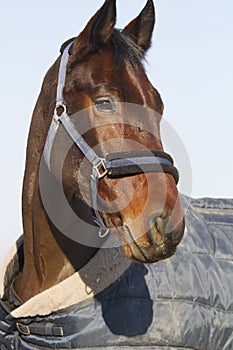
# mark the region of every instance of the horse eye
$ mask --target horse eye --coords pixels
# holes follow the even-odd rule
[[[95,103],[96,108],[101,112],[109,113],[113,113],[115,110],[114,105],[112,101],[107,99],[98,99],[100,100],[96,100]]]

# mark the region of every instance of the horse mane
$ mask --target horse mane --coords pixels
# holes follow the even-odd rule
[[[130,36],[118,29],[114,29],[110,37],[109,41],[112,45],[113,46],[114,58],[114,66],[119,67],[122,65],[125,60],[129,61],[133,66],[139,65],[143,67],[143,61],[145,58],[143,50],[132,40]],[[60,50],[61,54],[69,43],[75,40],[75,38],[71,38],[62,44],[62,45]],[[98,51],[102,47],[97,47],[94,51]],[[70,52],[72,51],[72,47],[71,45]]]

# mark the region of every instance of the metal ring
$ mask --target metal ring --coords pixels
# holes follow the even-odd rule
[[[110,230],[111,229],[104,228],[100,228],[99,233],[99,237],[101,238],[105,238],[108,234]],[[103,232],[105,233],[102,233]]]
[[[55,108],[54,113],[58,118],[60,117],[67,112],[67,108],[65,104],[61,103],[59,104],[57,104]],[[62,112],[58,111],[59,109],[63,109],[63,110]]]

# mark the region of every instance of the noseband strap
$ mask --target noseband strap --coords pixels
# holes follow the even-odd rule
[[[65,85],[66,71],[69,55],[69,49],[73,42],[70,42],[64,50],[61,58],[58,81],[55,112],[49,129],[44,149],[43,156],[49,170],[51,171],[51,166],[50,161],[52,148],[56,134],[60,125],[62,125],[70,137],[92,166],[92,172],[90,184],[91,192],[91,202],[93,213],[93,220],[99,227],[99,237],[102,238],[106,237],[109,232],[97,208],[98,194],[98,184],[100,179],[106,176],[110,178],[117,178],[142,174],[145,173],[166,173],[172,175],[176,183],[178,183],[179,177],[177,169],[173,166],[173,159],[167,153],[160,151],[148,150],[112,153],[107,155],[106,158],[99,157],[87,143],[76,128],[67,112],[63,97],[63,89]],[[62,109],[62,114],[57,113],[59,109]]]
[[[137,151],[123,152],[108,154],[106,158],[107,163],[108,175],[109,177],[114,178],[136,175],[144,173],[150,173],[163,172],[172,175],[177,185],[179,178],[178,170],[174,167],[174,163],[172,157],[165,152],[159,151],[141,150],[143,151]]]

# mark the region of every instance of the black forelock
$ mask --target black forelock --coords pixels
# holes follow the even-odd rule
[[[137,44],[132,40],[130,36],[125,34],[119,30],[115,29],[112,33],[110,40],[113,46],[114,52],[114,64],[118,66],[119,66],[126,60],[131,61],[129,62],[133,65],[138,64],[142,65],[143,64],[144,54],[143,52]]]

